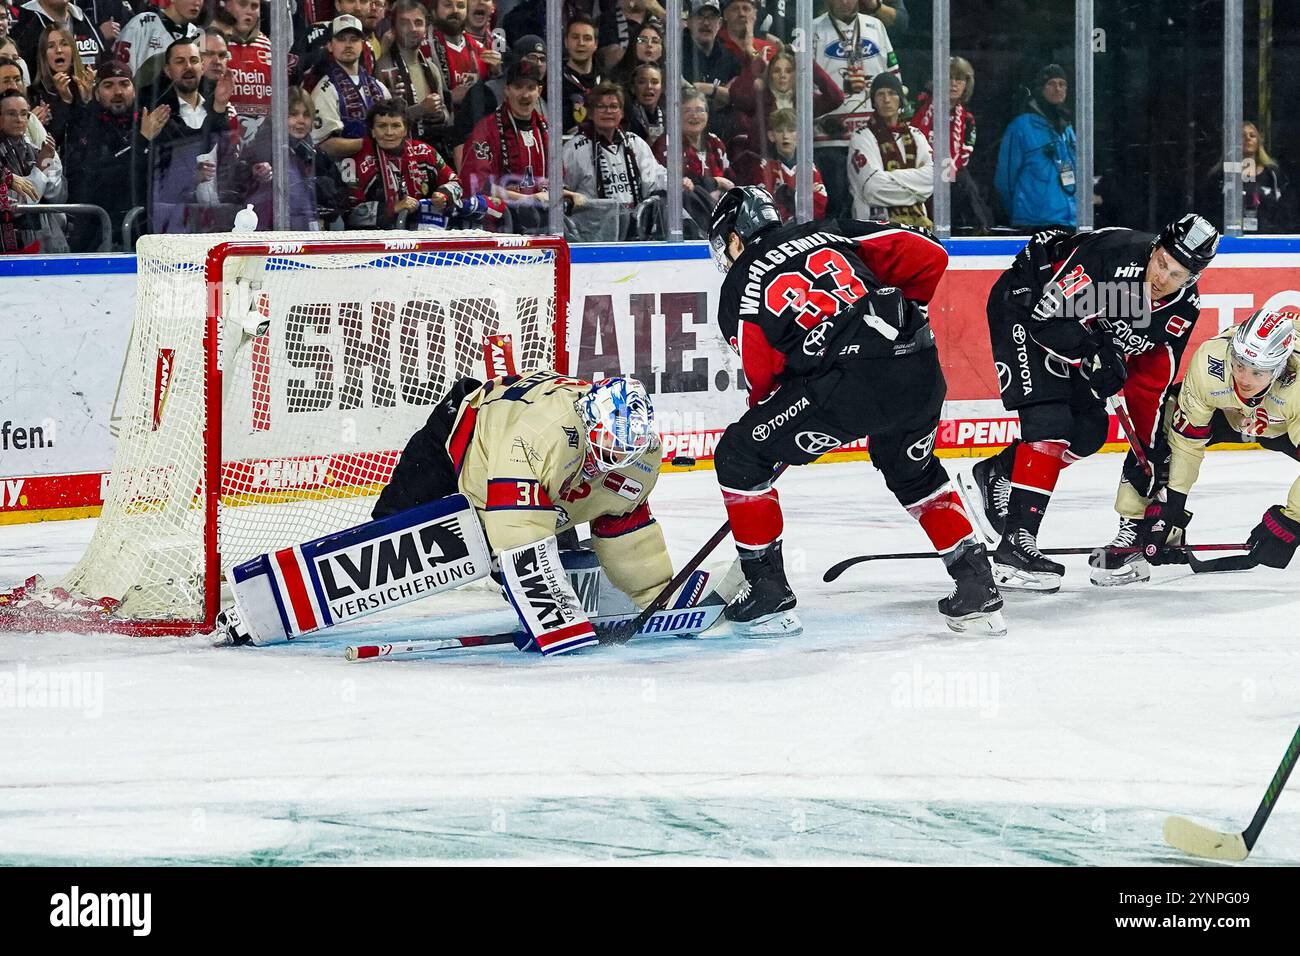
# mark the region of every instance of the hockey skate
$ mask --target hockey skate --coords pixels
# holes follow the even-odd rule
[[[739,630],[748,636],[796,635],[802,631],[801,621],[793,611],[797,600],[783,572],[782,542],[778,541],[759,552],[743,557],[740,563],[745,579],[736,596],[724,611],[724,617],[736,624]]]
[[[992,571],[995,582],[1001,589],[1054,593],[1059,590],[1065,570],[1064,566],[1047,558],[1038,548],[1035,535],[1023,528],[1010,529],[992,556]]]
[[[237,608],[233,604],[220,611],[215,619],[215,628],[212,634],[213,640],[212,647],[231,646],[243,646],[251,643],[251,636],[244,624]]]
[[[959,472],[956,477],[956,485],[972,523],[989,547],[997,545],[1004,533],[1011,489],[1010,478],[1002,469],[1002,460],[999,455],[979,460],[970,472]]]
[[[954,591],[938,602],[938,608],[945,618],[949,629],[957,633],[1002,636],[1008,632],[1001,610],[1004,601],[994,581],[986,547],[981,543],[967,548],[948,568],[954,580]]]
[[[1135,546],[1140,520],[1121,516],[1119,528],[1113,540],[1106,546],[1095,549],[1089,557],[1091,583],[1104,588],[1150,581],[1151,566],[1140,551],[1118,549],[1131,549]]]

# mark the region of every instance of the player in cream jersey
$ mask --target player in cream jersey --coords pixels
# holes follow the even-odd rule
[[[1121,517],[1120,531],[1107,549],[1099,549],[1091,558],[1093,583],[1109,585],[1149,579],[1149,564],[1186,562],[1185,553],[1169,547],[1178,542],[1190,516],[1185,509],[1187,497],[1200,474],[1206,447],[1218,443],[1254,443],[1300,460],[1300,358],[1295,353],[1296,334],[1294,314],[1261,309],[1247,320],[1199,346],[1180,386],[1166,401],[1163,430],[1166,448],[1157,443],[1152,456],[1155,474],[1150,480],[1129,472],[1120,486],[1115,506]],[[1271,507],[1250,534],[1251,556],[1257,563],[1279,568],[1287,566],[1300,540],[1300,476],[1291,486],[1286,504]],[[1144,551],[1105,554],[1112,549],[1136,546]],[[1166,489],[1165,502],[1152,502],[1162,484]]]
[[[544,370],[517,377],[496,378],[483,384],[462,379],[409,442],[372,514],[377,519],[459,491],[476,507],[494,555],[539,542],[584,522],[591,525],[593,548],[612,583],[640,605],[648,604],[671,577],[671,565],[662,533],[649,511],[648,498],[659,477],[659,446],[644,390],[634,379],[616,379],[594,385]],[[614,450],[596,408],[585,414],[581,407],[597,403],[610,392],[629,395],[645,416],[633,441],[641,450],[635,455]]]

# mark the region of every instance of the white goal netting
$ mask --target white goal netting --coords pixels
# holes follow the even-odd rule
[[[210,456],[221,463],[216,537],[221,571],[259,554],[365,521],[406,440],[425,422],[432,406],[458,378],[504,373],[509,352],[518,371],[556,366],[558,268],[556,248],[483,233],[490,242],[476,247],[470,233],[443,233],[446,248],[410,249],[413,233],[277,233],[268,255],[226,258],[223,281],[209,285],[204,274],[210,250],[226,241],[262,241],[254,235],[149,236],[139,243],[136,316],[113,418],[119,439],[103,510],[87,553],[60,584],[75,595],[121,600],[117,616],[131,620],[201,621],[211,583],[205,571],[210,545],[206,466]],[[207,371],[204,333],[213,314],[223,369],[220,395]],[[301,254],[301,243],[372,242],[365,251]],[[219,402],[220,434],[209,433],[210,403]]]

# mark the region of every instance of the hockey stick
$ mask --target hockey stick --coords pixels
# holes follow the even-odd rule
[[[730,532],[731,527],[728,519],[717,530],[671,580],[631,624],[613,630],[599,639],[602,644],[621,644],[632,638],[655,613],[664,609],[673,595],[689,577],[704,561]],[[789,467],[788,463],[781,463],[775,469],[772,476],[773,483]]]
[[[1189,553],[1188,558],[1188,565],[1194,573],[1211,573],[1236,571],[1253,569],[1259,565],[1259,559],[1253,554],[1231,555],[1215,559],[1203,560],[1197,559]],[[1242,545],[1241,548],[1248,549],[1250,545]]]
[[[1241,833],[1224,833],[1207,828],[1179,816],[1167,817],[1162,834],[1168,844],[1188,854],[1208,858],[1239,862],[1245,860],[1253,848],[1278,799],[1300,755],[1300,729],[1298,727],[1249,825]]]
[[[513,631],[499,634],[435,639],[414,639],[390,644],[366,644],[347,646],[344,657],[349,661],[422,657],[442,650],[515,644],[522,631]],[[725,606],[721,599],[711,604],[707,599],[704,603],[651,616],[638,630],[638,634],[666,637],[673,636],[690,636],[703,632],[717,622]],[[603,626],[598,623],[594,625],[599,633]]]
[[[1120,399],[1118,395],[1113,395],[1106,400],[1109,408],[1118,418],[1121,428],[1133,454],[1148,477],[1153,476],[1153,469],[1141,444],[1137,439],[1135,427],[1125,405]]]
[[[828,583],[834,581],[850,568],[861,563],[882,560],[908,560],[934,558],[939,557],[938,552],[902,552],[855,556],[841,561],[830,567],[823,575],[823,581]],[[1203,544],[1181,546],[1175,549],[1190,553],[1196,551],[1217,551],[1246,550],[1249,546],[1244,544]],[[1076,547],[1072,548],[1041,548],[1041,554],[1052,556],[1089,555],[1097,548]],[[1122,554],[1137,553],[1140,549],[1134,547],[1113,549],[1113,553]],[[1242,555],[1218,560],[1225,561],[1237,560]],[[1203,564],[1216,564],[1212,561]]]

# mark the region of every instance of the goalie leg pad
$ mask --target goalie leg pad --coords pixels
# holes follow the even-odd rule
[[[475,511],[463,495],[454,495],[298,545],[260,556],[233,568],[232,589],[239,615],[254,645],[277,643],[446,591],[489,575],[491,556]]]
[[[505,594],[517,613],[527,638],[521,649],[536,648],[546,655],[560,654],[597,644],[596,633],[569,581],[561,561],[556,537],[553,535],[541,541],[501,552],[501,564]]]

